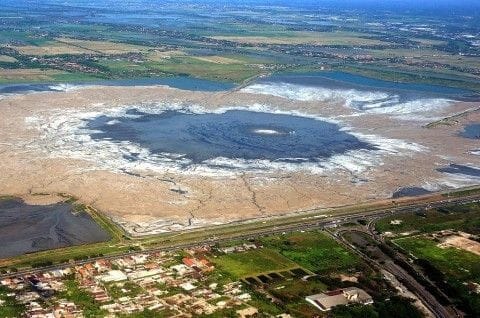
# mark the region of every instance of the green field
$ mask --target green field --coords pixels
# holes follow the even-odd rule
[[[473,280],[480,284],[480,256],[474,254],[470,252],[451,247],[447,248],[441,248],[437,246],[438,242],[423,236],[402,238],[393,241],[399,246],[416,257],[428,261],[448,277],[456,279],[460,281],[468,281]]]
[[[303,214],[269,219],[270,220],[256,222],[215,226],[209,228],[176,233],[168,233],[137,238],[126,237],[122,230],[101,213],[95,212],[91,214],[98,222],[100,217],[102,225],[113,237],[112,241],[88,245],[56,249],[54,253],[47,251],[24,255],[9,259],[0,260],[0,271],[5,272],[11,270],[29,268],[36,264],[48,262],[55,264],[66,263],[70,260],[83,259],[98,255],[114,255],[134,249],[147,249],[201,241],[207,239],[213,235],[227,242],[234,241],[238,233],[255,235],[273,227],[291,226],[303,222],[306,216],[322,215],[326,213],[338,216],[362,212],[367,213],[380,208],[384,209],[393,207],[391,205],[371,203],[362,205],[349,206],[327,211],[307,211]],[[333,271],[337,268],[342,269],[348,269],[351,264],[358,265],[358,258],[348,252],[327,236],[319,231],[320,235],[297,245],[300,250],[296,252],[287,240],[291,236],[276,236],[264,240],[265,244],[270,244],[272,248],[278,247],[283,249],[282,253],[286,256],[290,255],[297,258],[300,266],[301,264],[305,269],[318,270],[328,269]],[[302,251],[309,248],[306,243],[311,244],[308,257],[302,258]],[[297,233],[291,235],[292,238],[303,235],[313,237],[308,233]],[[317,255],[318,263],[312,254]],[[476,225],[473,221],[468,225]],[[337,262],[332,267],[332,261]],[[330,246],[336,249],[329,250]]]
[[[251,276],[257,276],[263,273],[275,272],[287,270],[300,267],[296,263],[284,257],[276,251],[266,248],[254,250],[239,253],[225,254],[212,259],[213,262],[222,270],[230,274],[236,278],[241,278]]]
[[[214,235],[220,238],[224,238],[226,242],[230,242],[238,233],[255,235],[273,227],[278,227],[297,224],[304,221],[305,214],[270,219],[265,222],[261,221],[257,222],[238,224],[237,223],[211,227],[207,230],[203,229],[177,233],[168,233],[148,236],[141,238],[134,238],[124,237],[123,231],[102,214],[97,212],[91,215],[96,219],[101,217],[106,230],[113,235],[113,241],[82,246],[77,246],[59,249],[56,249],[54,253],[47,251],[24,255],[10,259],[0,260],[0,271],[4,272],[10,270],[29,268],[34,264],[42,262],[50,262],[55,264],[62,263],[66,263],[70,260],[79,259],[86,259],[92,256],[99,255],[108,255],[119,254],[138,247],[147,249],[152,248],[157,248],[163,246],[171,246],[188,242],[195,242],[202,241]],[[376,204],[366,204],[341,208],[329,211],[329,213],[337,215],[348,214],[356,212],[368,212],[380,207]],[[321,214],[323,215],[326,211],[317,211],[313,210],[308,212],[309,216]],[[8,196],[4,198],[12,198]]]
[[[420,213],[411,213],[398,216],[392,216],[379,220],[376,224],[376,230],[382,233],[391,232],[396,234],[403,233],[413,232],[428,233],[446,229],[453,229],[462,230],[474,234],[480,231],[480,203],[472,203],[463,205],[453,206],[441,209],[433,209]],[[397,225],[389,223],[394,220],[402,220],[401,224]]]
[[[246,252],[218,256],[212,259],[216,264],[219,270],[227,273],[236,278],[244,278],[274,271],[282,275],[261,284],[250,285],[252,289],[265,291],[279,301],[283,310],[294,317],[327,317],[320,315],[319,311],[305,301],[306,296],[346,286],[356,285],[366,290],[377,299],[378,305],[350,309],[351,306],[330,317],[421,317],[417,310],[406,300],[395,298],[394,294],[380,277],[372,275],[361,259],[344,248],[326,233],[322,231],[309,231],[307,232],[295,232],[290,234],[269,236],[260,240],[264,248]],[[310,276],[306,281],[292,273],[282,272],[282,268],[291,266],[305,268],[318,274],[318,276]],[[358,282],[340,282],[338,274],[352,271],[361,272]],[[397,315],[385,313],[396,306]],[[265,304],[268,300],[264,298],[257,304]],[[266,308],[265,312],[273,313],[273,308]],[[356,315],[359,313],[366,313],[366,315]],[[393,297],[394,301],[386,300]]]
[[[48,4],[39,9],[38,15],[32,16],[28,8],[18,8],[7,4],[2,8],[4,20],[0,30],[0,68],[24,70],[35,69],[83,73],[87,77],[91,76],[110,79],[165,76],[175,74],[238,83],[266,71],[279,71],[296,68],[311,72],[320,69],[336,69],[380,79],[404,82],[435,84],[480,91],[479,76],[480,62],[476,42],[463,38],[460,31],[464,28],[476,35],[473,19],[460,26],[461,17],[428,15],[428,21],[432,28],[444,30],[449,36],[418,33],[418,30],[402,30],[385,28],[384,23],[418,24],[426,16],[386,12],[373,16],[359,11],[355,21],[345,18],[351,13],[335,11],[342,19],[331,21],[331,25],[313,27],[304,11],[291,8],[288,13],[289,17],[272,23],[265,23],[265,17],[285,15],[283,8],[272,8],[267,14],[266,9],[253,6],[247,10],[242,6],[234,9],[207,5],[193,9],[189,5],[179,2],[173,12],[178,15],[179,24],[173,24],[167,18],[172,8],[160,12],[153,8],[150,13],[156,16],[158,24],[152,25],[146,21],[144,25],[136,25],[137,18],[130,15],[134,12],[117,8],[125,17],[125,21],[105,23],[92,21],[86,8],[65,4],[64,11],[82,12],[75,21],[57,13],[50,15],[56,8]],[[21,78],[0,76],[2,83],[51,81],[31,73]],[[239,63],[209,63],[198,59],[206,56],[239,57]],[[151,52],[181,51],[183,55],[162,61],[151,57]],[[372,24],[359,23],[365,19],[372,20]],[[81,76],[74,77],[70,80],[83,81]],[[43,15],[49,15],[50,19],[44,20]]]
[[[34,69],[2,69],[0,66],[0,84],[21,83],[50,82],[51,83],[72,82],[94,82],[105,78],[98,76],[76,72],[69,72],[50,70]]]
[[[338,281],[326,278],[330,273],[334,276],[340,272],[354,271],[363,264],[361,260],[349,252],[322,231],[313,231],[311,232],[297,232],[286,235],[273,235],[260,240],[264,248],[243,252],[222,255],[212,258],[218,269],[236,279],[257,276],[274,272],[280,275],[264,283],[261,288],[280,300],[285,311],[296,317],[312,317],[320,313],[305,301],[306,296],[337,288]],[[298,275],[288,271],[299,267],[312,271],[321,275],[312,277],[305,281]],[[264,297],[260,297],[257,306],[268,301]],[[273,313],[275,308],[265,308],[266,312]],[[333,285],[329,285],[334,281]]]
[[[431,280],[435,282],[450,298],[457,306],[457,308],[466,313],[467,317],[480,317],[480,295],[470,290],[467,286],[468,283],[480,283],[480,256],[470,252],[453,247],[443,248],[437,246],[438,242],[423,235],[421,236],[402,238],[393,241],[407,253],[412,255],[416,258],[415,262]]]
[[[306,282],[299,279],[293,279],[283,280],[277,283],[269,285],[269,292],[276,297],[287,303],[294,302],[298,302],[300,298],[302,300],[307,296],[320,293],[328,290],[328,286],[321,281],[315,278],[311,278]]]
[[[327,273],[331,272],[355,270],[357,266],[361,263],[360,259],[340,245],[333,239],[323,232],[318,231],[304,233],[298,232],[281,236],[277,236],[266,238],[262,241],[265,245],[273,249],[278,250],[281,254],[309,270],[316,273]]]
[[[156,61],[146,61],[139,63],[134,63],[127,61],[113,61],[109,60],[101,61],[99,64],[107,68],[112,76],[117,78],[134,77],[145,77],[154,74],[161,76],[177,75],[194,77],[208,79],[223,82],[230,82],[239,83],[251,77],[264,73],[259,67],[252,66],[241,61],[237,63],[224,64],[220,63],[214,63],[206,60],[202,60],[189,56],[178,56]]]

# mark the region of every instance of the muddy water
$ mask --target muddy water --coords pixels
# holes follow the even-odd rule
[[[21,199],[8,199],[6,200],[0,200],[0,258],[10,257],[38,251],[83,244],[105,241],[109,239],[109,236],[86,212],[74,213],[72,204],[63,203],[41,206],[25,204]]]

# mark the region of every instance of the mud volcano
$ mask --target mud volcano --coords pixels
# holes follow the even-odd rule
[[[211,163],[219,158],[234,160],[263,160],[292,163],[313,162],[352,150],[367,149],[376,149],[371,145],[362,141],[340,128],[337,124],[313,118],[284,114],[269,113],[241,110],[230,110],[220,113],[193,113],[186,111],[167,111],[157,114],[148,114],[131,108],[123,117],[100,116],[88,122],[87,128],[92,131],[91,137],[95,140],[107,140],[119,143],[131,142],[145,148],[154,156],[175,161],[182,160],[187,164]],[[136,160],[137,153],[124,154],[131,160]]]

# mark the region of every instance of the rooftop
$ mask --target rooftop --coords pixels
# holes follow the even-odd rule
[[[368,293],[361,289],[354,287],[349,288],[341,289],[318,294],[309,296],[306,297],[306,301],[313,305],[322,311],[329,311],[334,307],[340,305],[347,305],[351,303],[365,304],[369,304],[373,303],[373,299]]]

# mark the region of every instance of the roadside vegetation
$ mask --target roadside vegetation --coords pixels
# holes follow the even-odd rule
[[[370,318],[421,318],[425,316],[415,308],[411,301],[404,298],[394,296],[387,301],[377,301],[371,306],[338,306],[332,310],[332,316],[336,318],[355,318],[359,317]]]
[[[450,278],[463,282],[472,281],[480,284],[480,256],[467,251],[452,247],[442,248],[438,246],[439,242],[424,236],[413,236],[415,237],[401,238],[394,240],[395,244],[396,244],[413,255],[417,258],[426,260],[433,266]]]
[[[448,296],[452,299],[459,309],[465,312],[468,317],[476,317],[480,316],[480,295],[475,284],[480,284],[480,256],[474,254],[468,251],[461,250],[453,247],[441,248],[438,246],[438,242],[423,236],[415,237],[403,238],[395,240],[395,244],[403,249],[408,255],[413,255],[415,263],[431,281],[435,282],[438,287]]]
[[[236,278],[243,278],[249,276],[257,276],[266,273],[288,270],[299,267],[296,263],[283,256],[274,250],[264,248],[256,250],[222,255],[217,257],[213,260],[217,265],[220,268]]]
[[[313,272],[321,272],[323,273],[345,271],[355,271],[360,263],[360,259],[356,256],[337,243],[323,232],[319,231],[302,233],[298,232],[281,236],[276,236],[262,240],[262,243],[271,248],[278,250],[281,254],[299,264],[305,268]]]
[[[465,231],[473,234],[480,233],[480,203],[472,203],[470,204],[449,206],[439,209],[430,209],[426,211],[418,211],[414,213],[409,213],[404,215],[387,217],[376,222],[376,230],[383,233],[389,232],[395,235],[403,234],[428,233],[446,229],[456,229]]]
[[[337,242],[324,231],[298,231],[287,234],[271,235],[248,243],[255,244],[258,248],[241,252],[219,253],[210,258],[224,277],[241,278],[255,294],[256,298],[251,305],[258,308],[262,308],[262,313],[274,315],[286,311],[294,317],[380,317],[413,318],[422,316],[409,300],[396,296],[394,292],[381,277],[376,274],[359,258]],[[362,288],[375,298],[375,304],[364,306],[342,306],[335,308],[330,314],[323,314],[304,300],[307,296],[351,286]],[[237,241],[235,245],[242,245],[243,241]]]
[[[25,269],[44,264],[58,264],[67,263],[72,260],[81,260],[96,257],[114,255],[132,251],[184,244],[190,242],[202,241],[213,237],[223,238],[225,243],[232,241],[238,233],[255,235],[273,227],[291,226],[305,222],[305,216],[313,217],[318,216],[325,217],[325,213],[337,216],[355,213],[368,213],[377,209],[387,209],[392,208],[393,204],[381,204],[373,203],[336,209],[329,211],[307,211],[302,215],[276,218],[257,222],[237,224],[230,224],[212,227],[207,232],[203,229],[180,233],[170,233],[134,238],[129,236],[116,224],[103,214],[90,207],[85,207],[90,215],[111,235],[111,240],[107,242],[56,249],[54,253],[47,251],[28,254],[13,258],[0,260],[0,273]],[[325,267],[340,268],[355,264],[355,257],[345,253],[345,249],[340,249],[334,253],[329,249],[328,240],[324,242],[325,234],[315,238],[311,238],[301,243],[295,241],[295,237],[284,239],[278,238],[263,242],[268,247],[279,248],[279,253],[288,258],[288,254],[295,258],[295,248],[307,250],[316,244],[327,247],[320,251],[315,251],[311,258],[298,261],[305,269],[315,271],[315,267],[324,271]],[[423,217],[415,217],[411,222],[419,225]],[[380,220],[379,225],[389,226],[390,220]],[[321,261],[324,257],[329,260],[336,260],[334,267],[329,261]],[[435,224],[439,220],[434,219],[431,223]],[[476,224],[473,222],[465,222],[472,225]],[[401,204],[411,204],[407,201]],[[302,257],[297,253],[297,259]],[[7,195],[6,199],[12,199]],[[66,195],[66,200],[70,199]],[[389,230],[385,228],[381,230]]]
[[[449,297],[458,308],[466,313],[468,317],[480,317],[480,295],[476,286],[480,283],[480,256],[467,249],[477,245],[480,232],[480,203],[470,203],[470,204],[452,205],[439,209],[433,209],[405,215],[385,218],[377,222],[376,229],[382,233],[394,233],[395,237],[391,238],[390,245],[396,250],[411,258],[414,266],[433,282]],[[463,245],[453,246],[443,245],[444,239],[441,231],[448,231],[454,235],[459,231],[468,235],[474,235]],[[472,195],[472,190],[461,193],[465,195]],[[405,237],[398,237],[399,233]]]

